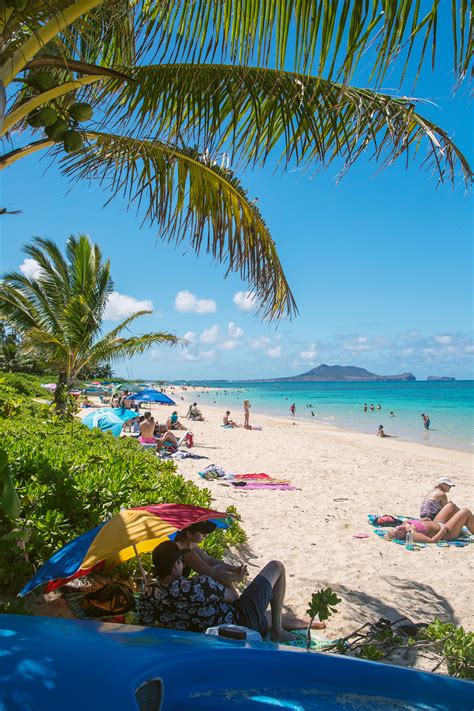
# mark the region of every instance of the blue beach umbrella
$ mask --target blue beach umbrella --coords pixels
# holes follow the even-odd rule
[[[140,402],[147,402],[165,404],[170,405],[174,405],[176,404],[173,400],[163,393],[155,390],[144,390],[130,396],[128,399],[133,400]]]
[[[92,429],[96,427],[103,431],[112,433],[115,437],[119,437],[121,433],[123,425],[126,421],[137,418],[137,413],[131,410],[124,408],[100,408],[86,415],[82,420],[83,424]]]

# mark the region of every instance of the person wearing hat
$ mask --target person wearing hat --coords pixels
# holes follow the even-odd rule
[[[204,575],[197,575],[187,578],[183,576],[183,559],[191,549],[182,549],[173,541],[165,541],[155,548],[152,555],[157,580],[145,587],[138,604],[139,624],[156,624],[161,627],[198,632],[203,632],[209,627],[234,623],[258,631],[263,638],[269,631],[274,642],[292,641],[295,637],[282,626],[282,610],[286,586],[285,568],[280,561],[270,561],[239,596],[211,577]],[[305,621],[293,620],[293,629],[304,627]],[[271,605],[271,618],[267,619],[266,610]]]
[[[454,482],[448,477],[440,477],[436,483],[434,488],[425,495],[420,507],[420,518],[425,519],[434,520],[438,513],[445,507],[449,505],[449,509],[445,509],[449,518],[460,509],[453,503],[448,501],[448,494],[451,488],[455,486]]]
[[[192,524],[178,532],[174,540],[180,548],[189,550],[183,560],[184,565],[183,576],[188,578],[192,571],[202,575],[206,575],[213,578],[228,588],[234,590],[234,584],[243,581],[248,574],[247,567],[243,565],[235,566],[214,558],[207,554],[200,546],[206,536],[214,531],[217,527],[214,522],[206,520]]]

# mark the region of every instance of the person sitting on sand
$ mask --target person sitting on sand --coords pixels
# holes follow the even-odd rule
[[[140,423],[140,433],[139,442],[143,444],[154,444],[156,440],[154,435],[155,425],[155,421],[150,412],[148,411],[144,413],[143,419]]]
[[[189,551],[183,558],[184,567],[183,576],[188,578],[192,571],[202,575],[206,575],[221,583],[226,587],[234,590],[233,584],[244,580],[248,573],[246,565],[234,566],[213,558],[200,548],[200,544],[208,534],[212,533],[218,527],[211,521],[203,521],[191,525],[178,532],[174,540],[179,547]]]
[[[395,436],[391,435],[385,433],[383,425],[379,425],[378,431],[377,432],[377,436],[380,437],[386,438],[388,437],[390,438]]]
[[[436,483],[433,489],[426,494],[420,506],[420,518],[434,520],[436,516],[444,506],[445,508],[448,504],[448,494],[451,488],[456,485],[447,477],[441,477]],[[451,501],[452,513],[455,513],[460,509],[455,505]]]
[[[197,403],[193,403],[188,409],[187,418],[191,419],[194,421],[204,421],[204,418],[201,412],[197,406]]]
[[[465,525],[471,533],[474,533],[474,517],[470,510],[466,508],[460,509],[453,514],[451,504],[447,504],[447,506],[443,507],[435,517],[434,520],[424,519],[411,519],[405,522],[401,525],[387,532],[386,537],[390,539],[394,539],[405,540],[408,531],[413,531],[413,542],[434,543],[442,539],[450,541],[456,540]]]
[[[187,578],[183,576],[184,559],[191,549],[182,549],[173,541],[165,541],[154,549],[152,556],[156,580],[145,587],[138,603],[139,624],[157,624],[162,627],[199,632],[203,632],[209,627],[224,624],[237,624],[258,631],[263,638],[269,631],[273,642],[286,642],[295,640],[289,629],[305,629],[306,620],[281,618],[286,586],[285,568],[280,561],[270,561],[239,596],[216,580],[206,575],[197,575]],[[321,628],[321,623],[313,623],[313,627]],[[272,613],[265,613],[270,604]]]
[[[223,423],[225,427],[230,427],[234,428],[239,426],[236,422],[231,419],[230,418],[230,411],[226,411],[226,413],[224,417],[223,418]]]
[[[179,422],[178,415],[177,411],[173,411],[171,415],[167,418],[166,425],[167,430],[179,429],[180,430],[186,430],[186,428],[183,424]]]
[[[179,444],[178,440],[173,432],[168,430],[160,437],[155,437],[154,442],[155,440],[157,452],[161,452],[161,449],[166,448],[170,454],[178,450]]]

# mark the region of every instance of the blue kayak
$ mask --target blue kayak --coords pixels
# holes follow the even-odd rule
[[[228,640],[204,635],[136,626],[29,616],[0,615],[0,710],[5,711],[42,711],[99,709],[155,711],[216,711],[237,710],[268,711],[276,709],[332,711],[339,709],[346,711],[395,711],[420,709],[471,711],[474,705],[474,684],[438,675],[336,655],[318,653],[263,643]]]

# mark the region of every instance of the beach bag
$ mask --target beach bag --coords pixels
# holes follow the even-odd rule
[[[383,527],[393,527],[400,526],[403,522],[403,521],[391,515],[384,515],[380,516],[376,516],[373,521],[373,525]]]
[[[182,441],[188,448],[192,448],[194,444],[194,437],[192,432],[188,431],[184,436]]]
[[[135,599],[131,589],[127,584],[116,582],[111,582],[101,588],[86,595],[82,601],[81,607],[84,613],[90,617],[99,617],[120,615],[132,610],[135,608]]]

